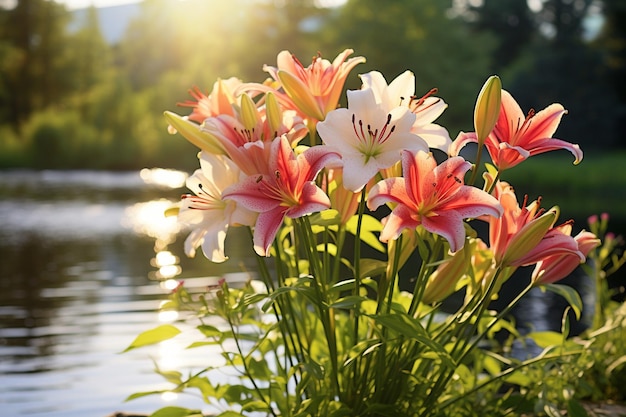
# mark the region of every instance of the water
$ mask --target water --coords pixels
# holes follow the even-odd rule
[[[184,192],[184,173],[173,171],[145,170],[141,172],[114,173],[104,172],[0,172],[0,415],[8,417],[19,416],[66,417],[105,416],[115,411],[132,411],[148,413],[168,404],[191,408],[207,408],[197,398],[186,395],[151,396],[127,402],[125,398],[132,393],[169,387],[153,370],[152,358],[165,368],[199,369],[214,352],[200,349],[189,351],[184,349],[189,340],[185,335],[157,346],[120,354],[140,332],[176,318],[158,315],[158,309],[177,279],[185,279],[186,286],[199,288],[214,283],[220,275],[232,279],[243,279],[240,265],[216,266],[201,258],[190,260],[181,255],[185,231],[180,230],[173,218],[165,218],[162,212]],[[227,242],[233,251],[242,246]]]

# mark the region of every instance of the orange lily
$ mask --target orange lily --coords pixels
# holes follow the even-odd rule
[[[234,116],[234,111],[231,105],[235,103],[235,98],[233,91],[242,83],[239,79],[232,77],[225,80],[220,79],[215,82],[211,93],[206,95],[197,86],[189,90],[189,94],[193,97],[194,100],[189,100],[177,104],[180,106],[189,107],[193,109],[191,114],[189,114],[188,119],[201,124],[206,118],[216,116],[222,114],[226,114]]]
[[[318,55],[312,58],[312,62],[308,67],[304,67],[302,63],[292,54],[285,50],[279,53],[277,59],[277,67],[264,66],[264,70],[269,73],[272,78],[280,83],[288,97],[286,101],[287,107],[301,112],[316,121],[324,120],[327,113],[336,108],[347,77],[352,69],[360,63],[366,62],[364,57],[355,57],[347,59],[354,51],[350,49],[346,49],[336,57],[332,63]]]

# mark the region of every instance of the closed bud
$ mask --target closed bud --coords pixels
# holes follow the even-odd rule
[[[227,154],[219,141],[212,135],[201,130],[201,126],[195,123],[190,121],[186,118],[172,112],[167,111],[163,114],[172,129],[169,129],[171,133],[177,132],[194,145],[202,150],[215,155]]]
[[[259,113],[255,103],[247,94],[241,94],[241,113],[240,117],[245,129],[252,131],[257,125],[260,120]]]
[[[498,119],[500,111],[502,86],[500,78],[494,75],[488,78],[481,90],[477,99],[474,112],[474,125],[478,143],[481,146],[494,127]]]

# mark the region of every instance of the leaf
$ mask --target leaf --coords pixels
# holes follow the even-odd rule
[[[320,212],[314,213],[309,216],[310,221],[312,225],[317,225],[326,227],[334,225],[338,225],[340,222],[340,216],[338,211],[334,209],[328,209]]]
[[[151,395],[159,395],[169,390],[156,390],[154,391],[150,391],[140,392],[134,393],[128,396],[124,401],[126,402],[139,398]]]
[[[387,262],[380,260],[373,259],[367,258],[362,258],[359,264],[361,272],[360,274],[362,279],[368,277],[374,277],[385,273],[387,266]]]
[[[382,253],[385,253],[385,247],[380,241],[377,234],[373,233],[382,231],[382,223],[377,219],[368,215],[364,215],[362,218],[361,231],[360,236],[357,237],[363,242]],[[356,235],[358,220],[358,216],[354,216],[346,223],[346,230],[352,234]]]
[[[174,337],[180,333],[180,331],[176,326],[165,324],[149,330],[145,331],[137,336],[135,339],[122,353],[129,351],[136,348],[148,345],[155,344],[160,342]]]
[[[538,346],[544,349],[551,346],[559,346],[564,342],[562,333],[551,331],[539,331],[537,332],[528,333],[528,337],[532,339]]]
[[[399,333],[407,338],[416,340],[427,347],[436,354],[443,362],[447,366],[451,368],[455,367],[454,361],[449,355],[447,351],[440,344],[433,340],[422,326],[419,320],[415,319],[404,314],[388,314],[384,315],[370,315],[370,317],[380,324]]]
[[[583,406],[575,399],[571,399],[568,403],[567,410],[567,415],[570,417],[589,417],[589,415]]]
[[[580,320],[583,307],[582,299],[577,291],[573,288],[569,286],[560,284],[544,284],[539,288],[552,292],[561,296],[568,302],[575,314],[577,320]]]
[[[367,298],[365,297],[353,295],[350,295],[339,299],[332,303],[329,307],[332,308],[347,309],[351,309],[359,307],[362,302]]]
[[[169,407],[164,407],[156,411],[149,416],[152,417],[202,417],[202,414],[200,410],[195,410],[179,407],[171,406],[167,406]]]

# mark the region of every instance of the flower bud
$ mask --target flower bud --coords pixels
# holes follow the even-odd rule
[[[278,132],[281,130],[283,118],[281,109],[275,96],[272,92],[268,92],[265,96],[265,100],[266,114],[268,124],[272,132]]]
[[[553,225],[558,216],[558,207],[553,207],[542,215],[534,219],[527,224],[517,233],[513,236],[508,244],[506,249],[500,258],[496,254],[496,260],[500,266],[520,265],[520,261],[528,256],[538,245]]]
[[[278,71],[277,75],[284,89],[288,95],[303,113],[317,120],[323,120],[325,116],[322,112],[318,103],[313,95],[304,83],[300,81],[297,77],[286,71]]]
[[[245,128],[246,129],[252,131],[257,125],[260,120],[259,113],[255,103],[247,94],[241,94],[241,120]]]
[[[437,267],[437,268],[430,276],[426,285],[422,299],[424,303],[429,304],[441,301],[454,292],[456,285],[459,280],[466,272],[470,266],[471,254],[470,245],[465,245],[462,249],[456,252]]]
[[[218,140],[212,135],[201,130],[199,125],[179,115],[169,111],[165,111],[164,114],[165,118],[172,128],[190,142],[202,150],[216,155],[227,154]],[[169,129],[171,133],[175,133]]]
[[[498,119],[500,111],[502,86],[500,78],[496,76],[492,76],[487,79],[480,92],[477,99],[474,112],[474,125],[478,143],[481,147],[486,138],[493,129]]]

